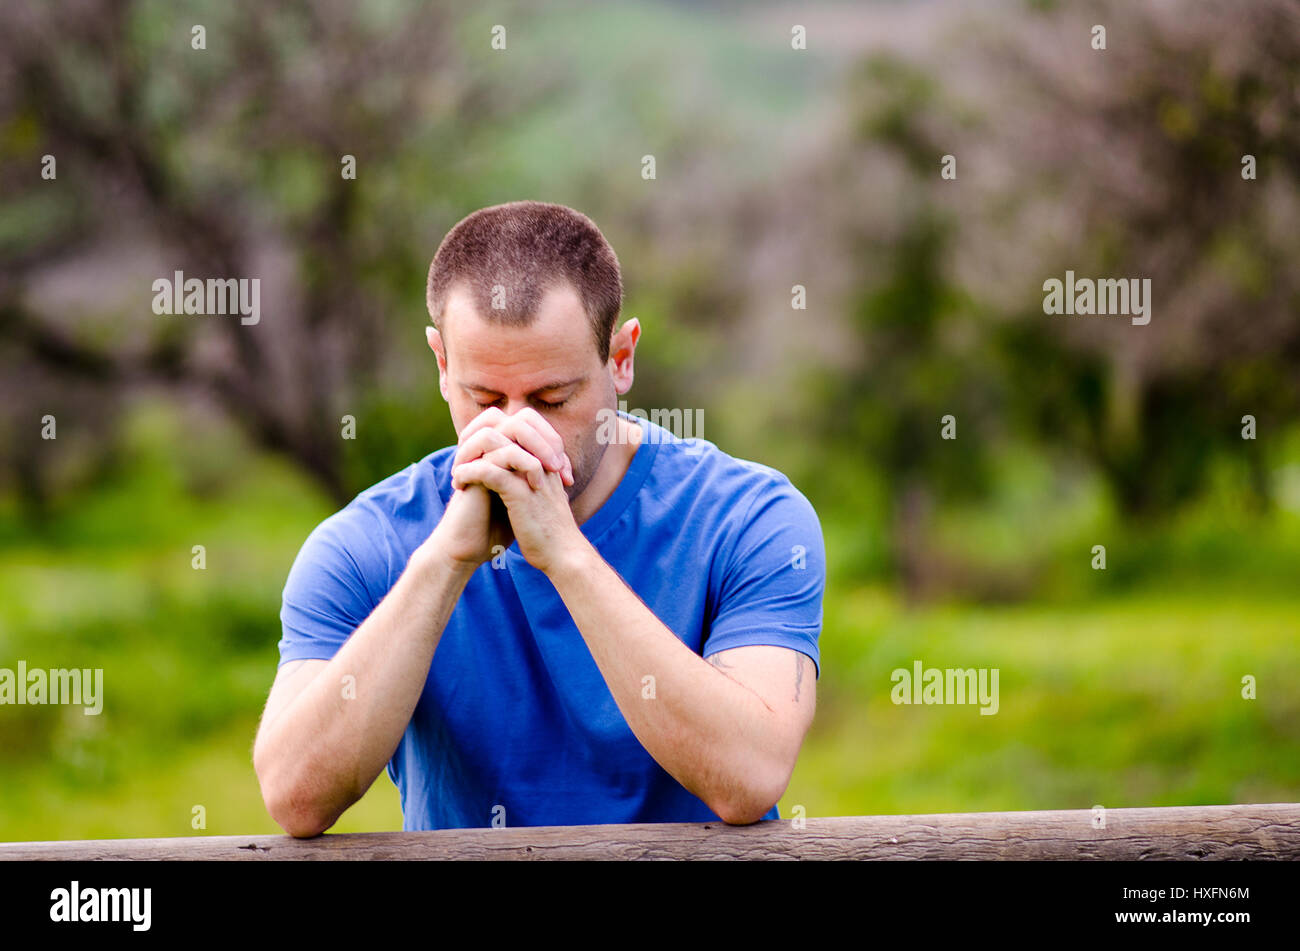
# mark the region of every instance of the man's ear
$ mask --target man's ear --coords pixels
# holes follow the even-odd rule
[[[443,342],[439,330],[429,325],[426,329],[426,337],[429,345],[435,354],[438,366],[440,391],[445,401],[449,401],[448,382],[446,368],[446,356]]]
[[[610,370],[617,393],[621,395],[627,392],[632,387],[634,372],[634,351],[641,333],[639,322],[636,318],[630,318],[612,335],[609,360]]]

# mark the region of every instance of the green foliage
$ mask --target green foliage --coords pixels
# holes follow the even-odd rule
[[[299,544],[330,509],[318,491],[282,461],[252,453],[237,431],[155,404],[143,404],[129,419],[123,457],[110,477],[62,505],[37,536],[11,514],[0,521],[0,664],[6,666],[103,668],[104,712],[88,717],[79,707],[9,706],[0,707],[0,758],[6,779],[0,794],[0,839],[201,834],[189,826],[194,803],[207,806],[209,834],[278,830],[263,808],[250,761],[256,720],[276,670],[280,589]],[[383,778],[353,820],[377,828],[401,828],[392,784]],[[192,568],[194,544],[206,546],[206,569]],[[192,440],[193,452],[176,452]]]
[[[349,483],[360,488],[368,487],[438,449],[455,444],[457,439],[446,404],[438,389],[434,355],[429,353],[429,376],[423,386],[409,388],[399,393],[378,389],[370,392],[362,399],[356,417],[356,439],[345,440],[345,466]]]
[[[802,803],[810,816],[1061,809],[1289,801],[1300,778],[1300,706],[1287,686],[1300,676],[1300,650],[1290,633],[1298,604],[1291,595],[1242,599],[1223,591],[1128,597],[1069,606],[957,607],[905,612],[887,591],[865,587],[830,598],[823,641],[817,717],[781,808]],[[890,672],[920,659],[926,667],[999,667],[999,713],[983,717],[975,705],[894,705],[890,698]],[[1243,699],[1241,677],[1257,677],[1258,699]]]

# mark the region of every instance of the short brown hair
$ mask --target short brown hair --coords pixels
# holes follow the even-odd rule
[[[444,238],[431,263],[427,287],[427,306],[435,328],[439,325],[450,289],[464,282],[480,315],[484,318],[522,327],[532,321],[545,291],[566,280],[576,289],[590,320],[602,362],[608,360],[611,336],[622,305],[622,284],[618,257],[591,219],[569,207],[535,201],[518,201],[479,209],[461,220]],[[504,288],[504,308],[492,308],[494,285]]]

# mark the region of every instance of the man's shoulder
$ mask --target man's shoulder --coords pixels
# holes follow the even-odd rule
[[[443,504],[440,482],[455,448],[451,446],[437,450],[362,490],[350,502],[320,523],[316,531],[338,540],[376,542],[379,536],[402,535],[402,526],[422,524],[440,516]]]
[[[767,507],[763,504],[785,499],[806,510],[815,518],[811,504],[785,473],[769,465],[732,455],[705,438],[682,439],[659,427],[647,425],[647,438],[658,442],[655,486],[662,492],[667,486],[678,485],[685,490],[681,494],[694,500],[711,499],[724,506],[736,516],[757,515]]]
[[[450,472],[448,464],[456,449],[454,445],[436,450],[359,492],[351,504],[369,505],[390,509],[400,509],[414,499],[426,497],[431,490],[439,499],[438,487],[442,476]]]

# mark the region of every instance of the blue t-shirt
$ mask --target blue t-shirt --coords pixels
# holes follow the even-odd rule
[[[654,760],[628,726],[581,635],[550,580],[522,557],[516,544],[474,572],[452,612],[434,653],[424,690],[387,770],[400,791],[405,830],[492,826],[495,815],[508,826],[717,821],[717,815]],[[646,431],[626,473],[608,500],[580,527],[585,536],[670,631],[701,656],[744,645],[777,645],[807,654],[818,667],[825,567],[823,541],[818,518],[806,498],[773,468],[731,458],[705,439],[683,441],[649,420],[622,413]],[[410,556],[437,525],[451,492],[450,469],[456,446],[435,452],[363,492],[312,532],[294,562],[283,592],[280,662],[331,658],[398,580]],[[780,818],[775,805],[763,818]]]

